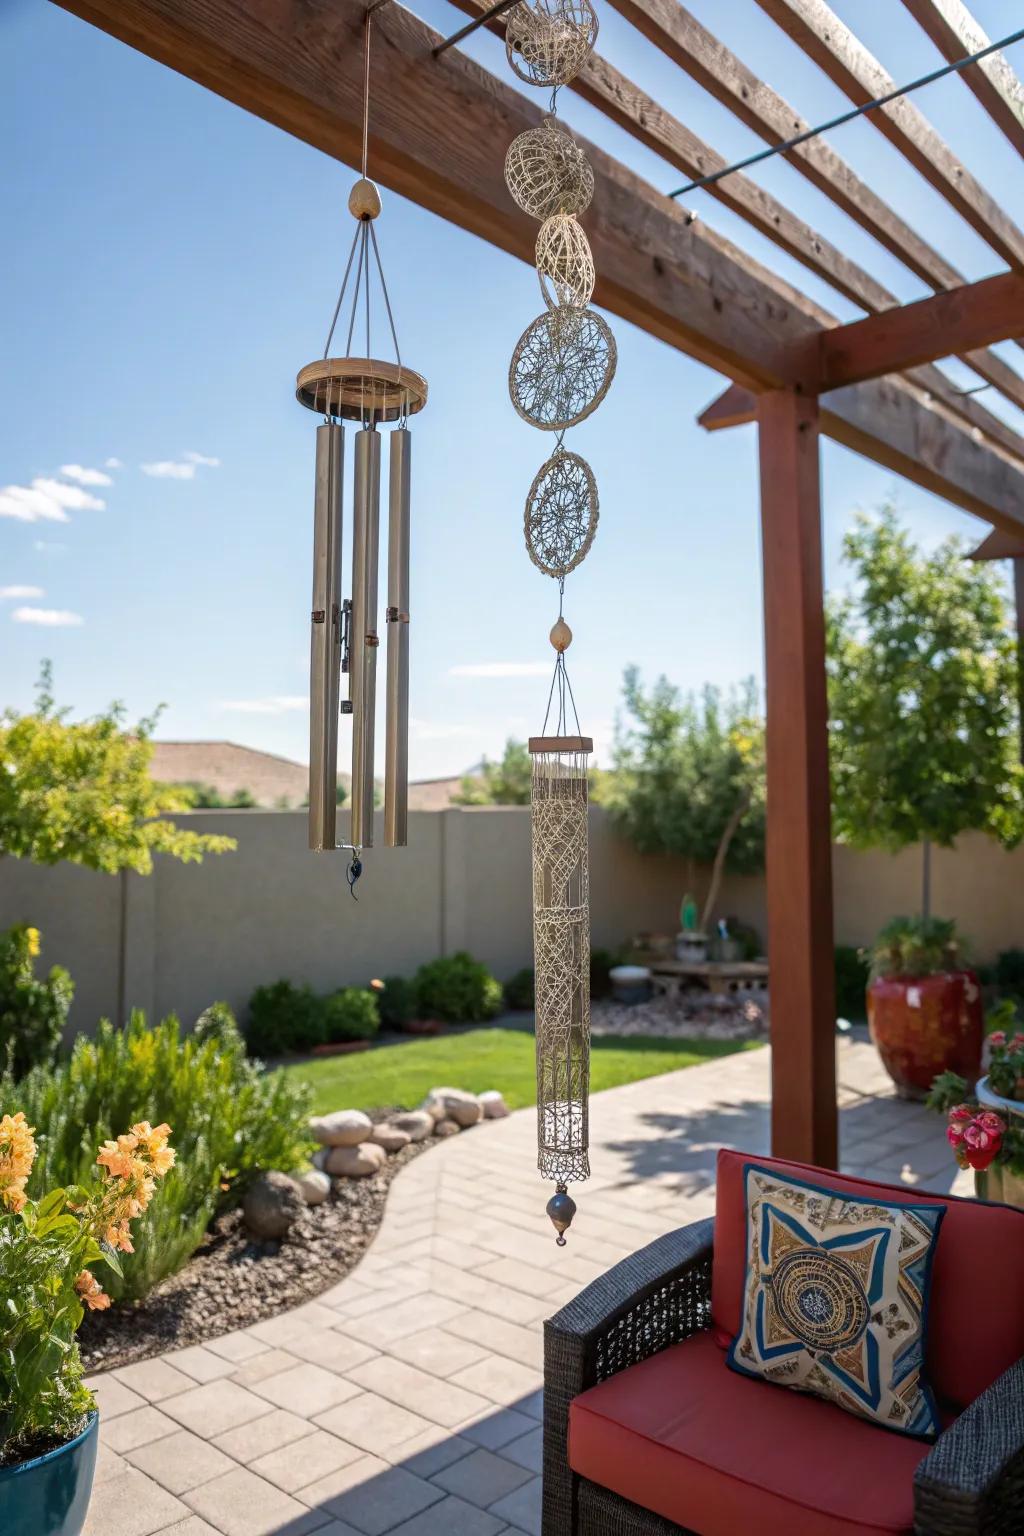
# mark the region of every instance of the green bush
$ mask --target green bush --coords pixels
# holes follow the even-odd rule
[[[0,1071],[6,1070],[19,1077],[32,1067],[55,1059],[74,994],[74,985],[68,972],[60,966],[53,966],[44,980],[35,978],[35,963],[40,947],[39,931],[25,925],[16,925],[0,935]]]
[[[291,1052],[301,1053],[324,1041],[324,1016],[321,1002],[309,986],[298,986],[283,979],[272,984],[260,986],[252,993],[245,1033],[250,1050],[259,1057],[275,1057]]]
[[[503,994],[501,986],[482,964],[475,962],[467,952],[459,952],[451,956],[443,957],[422,966],[417,973],[415,983],[419,1014],[424,1018],[456,1023],[480,1022],[493,1018],[500,1012]]]
[[[882,928],[871,951],[871,977],[899,976],[920,977],[954,969],[963,963],[964,946],[957,934],[954,921],[937,918],[895,917]]]
[[[371,1039],[377,1034],[380,1024],[378,1001],[375,994],[365,989],[352,987],[343,989],[322,999],[319,1004],[322,1019],[323,1041],[330,1043]]]
[[[533,968],[526,967],[516,972],[504,986],[505,1000],[510,1008],[516,1010],[532,1010],[535,1005],[535,978]]]
[[[0,1082],[0,1098],[8,1112],[23,1111],[36,1132],[37,1156],[28,1191],[33,1196],[53,1187],[90,1184],[98,1145],[141,1119],[169,1123],[180,1158],[163,1182],[160,1196],[140,1220],[134,1234],[134,1253],[123,1255],[123,1279],[110,1279],[111,1295],[136,1300],[184,1264],[198,1245],[216,1210],[237,1204],[247,1179],[258,1169],[296,1170],[308,1160],[309,1089],[281,1072],[265,1074],[257,1063],[248,1061],[238,1029],[231,1029],[221,1008],[219,1034],[184,1036],[174,1015],[151,1028],[137,1011],[123,1031],[102,1020],[95,1039],[79,1036],[69,1060],[54,1069],[38,1067],[17,1083],[9,1077]]]
[[[400,1030],[415,1017],[416,1009],[416,991],[413,983],[401,976],[390,976],[383,979],[383,990],[377,994],[380,1023],[382,1027],[392,1030]]]
[[[1024,948],[1012,947],[999,953],[994,969],[993,980],[1001,992],[1012,994],[1024,998]]]
[[[870,964],[863,951],[853,946],[837,945],[835,949],[835,983],[837,1016],[859,1022],[866,1017],[866,991],[870,977]]]
[[[590,966],[590,983],[591,999],[598,1000],[609,997],[612,991],[610,976],[611,970],[623,962],[620,954],[603,948],[591,949]]]

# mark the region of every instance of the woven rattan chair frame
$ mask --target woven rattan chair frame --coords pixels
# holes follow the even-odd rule
[[[545,1324],[545,1393],[542,1536],[694,1536],[689,1531],[574,1474],[567,1463],[568,1406],[578,1393],[710,1326],[713,1221],[705,1220],[664,1236],[608,1271]],[[1018,1536],[1024,1527],[1024,1359],[1007,1371],[941,1434],[919,1464],[914,1483],[915,1536]]]

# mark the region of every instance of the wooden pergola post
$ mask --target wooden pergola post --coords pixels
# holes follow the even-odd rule
[[[771,986],[772,1082],[772,1153],[829,1168],[838,1164],[835,1052],[835,1012],[830,809],[817,398],[782,389],[761,395],[757,403],[761,491],[767,720],[767,897]]]

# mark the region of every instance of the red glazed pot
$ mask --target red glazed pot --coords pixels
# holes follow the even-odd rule
[[[867,989],[869,1032],[901,1097],[917,1099],[925,1097],[936,1075],[946,1070],[956,1071],[972,1086],[979,1075],[984,1030],[981,991],[976,975],[968,969],[916,977],[898,976],[875,979]]]

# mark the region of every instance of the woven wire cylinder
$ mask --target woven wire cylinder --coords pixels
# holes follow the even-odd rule
[[[588,1112],[590,1019],[590,936],[587,814],[589,737],[539,737],[529,741],[533,761],[531,811],[535,974],[538,1167],[543,1177],[562,1185],[590,1177]]]

